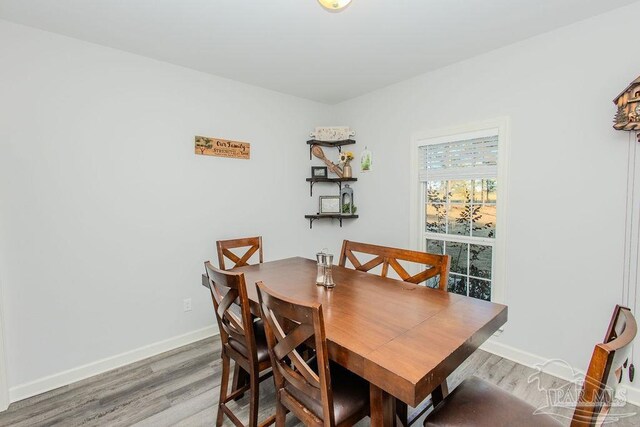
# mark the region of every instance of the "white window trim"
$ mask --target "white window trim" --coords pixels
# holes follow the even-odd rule
[[[419,147],[429,144],[434,144],[467,138],[487,136],[487,132],[498,131],[498,164],[497,213],[496,236],[494,248],[495,254],[495,261],[492,282],[492,302],[506,304],[507,284],[506,259],[507,225],[508,217],[506,213],[509,183],[508,178],[509,152],[509,117],[500,117],[495,119],[443,129],[415,133],[412,137],[411,144],[410,186],[409,229],[409,241],[412,248],[416,250],[425,251],[425,243],[423,237],[424,231],[420,225],[424,223],[424,195],[421,190],[422,186],[419,180]]]

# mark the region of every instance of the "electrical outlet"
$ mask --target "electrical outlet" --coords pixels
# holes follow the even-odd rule
[[[191,311],[192,309],[192,302],[191,298],[188,298],[183,300],[183,311],[186,312]]]

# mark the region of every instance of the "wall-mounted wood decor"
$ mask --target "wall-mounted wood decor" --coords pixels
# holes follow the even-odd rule
[[[195,154],[200,155],[205,155],[230,158],[245,159],[250,159],[250,143],[222,139],[205,137],[201,136],[195,136]]]
[[[614,128],[618,130],[630,131],[640,131],[640,76],[638,77],[619,95],[613,100],[617,107],[617,111],[614,120]],[[638,137],[640,142],[640,132],[639,132]]]

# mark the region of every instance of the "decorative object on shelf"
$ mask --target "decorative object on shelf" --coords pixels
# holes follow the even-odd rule
[[[319,196],[319,215],[326,214],[340,214],[341,212],[340,196]]]
[[[350,151],[340,152],[339,158],[339,162],[342,166],[343,178],[352,178],[352,168],[350,164],[354,157],[354,153]]]
[[[617,111],[614,120],[614,128],[617,130],[632,131],[636,131],[638,136],[638,140],[640,143],[640,77],[638,77],[619,95],[613,101],[617,107]]]
[[[350,216],[353,215],[357,212],[357,206],[350,204],[352,203],[342,204],[342,214]]]
[[[309,133],[312,138],[318,141],[327,142],[332,142],[343,141],[351,139],[351,137],[355,136],[355,131],[351,131],[349,127],[343,126],[338,127],[316,127],[314,132]]]
[[[341,178],[343,177],[343,173],[342,169],[329,160],[325,155],[321,147],[317,145],[312,145],[312,151],[313,155],[323,161],[327,166],[329,170]]]
[[[341,213],[349,215],[355,214],[354,198],[353,194],[353,190],[347,183],[344,188],[341,189],[340,198]],[[345,207],[348,209],[345,213]]]
[[[314,178],[328,178],[328,171],[327,167],[318,167],[312,166],[311,169],[311,177]]]
[[[245,159],[250,159],[250,144],[245,142],[235,141],[216,138],[212,138],[200,136],[195,136],[195,154],[230,158]]]
[[[370,150],[365,146],[365,150],[361,153],[360,160],[361,172],[368,172],[372,170],[372,154]]]
[[[333,12],[338,12],[342,10],[350,4],[352,0],[318,0],[319,3],[327,10]]]

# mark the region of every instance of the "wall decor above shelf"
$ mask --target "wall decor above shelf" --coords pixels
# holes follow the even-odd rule
[[[357,181],[357,178],[321,178],[307,178],[306,181],[310,183],[310,196],[313,196],[313,188],[314,184],[319,182],[326,183],[334,183],[338,184],[340,191],[342,190],[342,182],[352,182]]]
[[[310,147],[310,161],[312,158],[312,153],[311,151],[313,146],[316,145],[324,147],[334,147],[338,148],[339,152],[341,152],[341,147],[347,145],[351,145],[356,143],[356,141],[352,139],[337,141],[327,142],[329,141],[322,141],[313,139],[306,142]]]
[[[310,228],[311,230],[312,228],[313,221],[321,219],[338,219],[341,227],[342,227],[342,219],[355,219],[359,217],[358,215],[328,214],[316,214],[314,215],[305,215],[305,218],[309,220]]]

